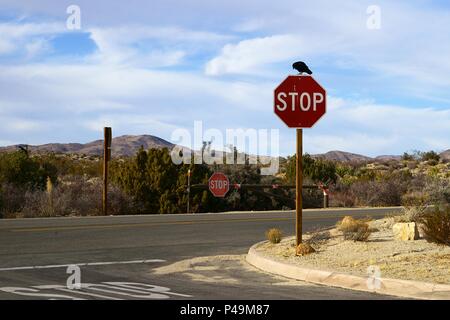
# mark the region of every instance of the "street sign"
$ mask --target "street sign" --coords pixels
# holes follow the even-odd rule
[[[230,184],[228,179],[227,176],[222,173],[218,172],[215,172],[210,178],[208,183],[209,189],[214,196],[217,197],[225,197],[225,196],[229,190]]]
[[[303,177],[302,155],[303,143],[303,128],[310,128],[326,113],[326,91],[310,76],[299,75],[295,76],[290,75],[274,90],[274,112],[289,128],[296,128],[296,227],[296,246],[302,244],[302,211],[303,203],[302,199]]]
[[[274,100],[274,112],[289,128],[310,128],[326,113],[326,91],[310,76],[289,76],[275,89]]]

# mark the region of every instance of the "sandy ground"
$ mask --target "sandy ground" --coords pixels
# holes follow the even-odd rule
[[[295,245],[294,238],[286,238],[279,244],[273,244],[267,243],[256,249],[263,254],[269,256],[305,267],[323,270],[343,272],[363,276],[368,276],[368,266],[378,266],[383,278],[393,278],[437,283],[450,284],[450,247],[429,243],[423,239],[412,241],[397,241],[393,239],[391,217],[379,220],[371,221],[370,226],[374,231],[367,242],[357,242],[344,240],[341,233],[335,229],[322,232],[326,239],[312,243],[316,253],[301,257],[295,256]],[[305,235],[304,240],[308,239],[311,235]]]

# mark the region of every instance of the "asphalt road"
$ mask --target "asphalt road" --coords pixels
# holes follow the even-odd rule
[[[98,299],[298,299],[381,299],[390,297],[341,289],[313,285],[272,276],[249,267],[242,258],[251,245],[264,239],[265,231],[272,227],[280,228],[287,235],[294,234],[294,212],[271,212],[132,216],[88,217],[0,220],[0,299],[67,299],[71,298]],[[382,217],[391,212],[398,212],[401,208],[369,208],[365,209],[336,209],[304,210],[303,231],[334,225],[343,215]],[[66,283],[74,283],[79,267],[83,290],[69,290]]]

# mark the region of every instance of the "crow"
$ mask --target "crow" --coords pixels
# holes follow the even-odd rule
[[[310,75],[312,74],[312,72],[308,67],[303,61],[296,61],[298,62],[294,62],[292,66],[294,70],[295,69],[300,73],[298,74],[306,73]]]

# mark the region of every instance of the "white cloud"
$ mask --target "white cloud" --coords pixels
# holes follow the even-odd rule
[[[450,148],[450,109],[444,110],[433,108],[408,108],[403,106],[378,104],[339,99],[341,104],[338,108],[331,107],[314,129],[306,131],[309,153],[319,153],[331,150],[341,150],[374,156],[389,153],[397,154],[415,149],[428,150],[445,150]]]
[[[300,37],[292,35],[286,34],[240,41],[238,44],[228,44],[223,47],[221,54],[207,63],[205,70],[206,74],[211,75],[217,75],[229,73],[244,74],[249,73],[258,74],[262,74],[263,65],[282,61],[299,56],[306,51],[306,45]]]
[[[33,58],[38,55],[40,55],[46,52],[50,51],[50,47],[49,42],[44,39],[35,39],[25,45],[26,53],[26,58],[29,59]]]
[[[52,140],[84,141],[96,136],[100,126],[112,124],[115,133],[151,133],[169,138],[169,131],[178,126],[191,127],[194,120],[204,120],[206,127],[227,128],[247,127],[280,128],[285,127],[272,113],[272,93],[282,74],[287,73],[293,60],[303,59],[319,69],[321,81],[327,87],[329,108],[326,116],[311,130],[305,130],[305,148],[312,153],[338,149],[373,155],[384,153],[399,153],[411,149],[449,149],[450,123],[448,108],[450,79],[450,41],[448,11],[422,7],[419,3],[401,4],[380,0],[382,12],[382,30],[371,31],[366,28],[366,4],[354,1],[342,3],[319,0],[298,5],[298,1],[278,1],[275,5],[253,0],[250,4],[232,0],[191,6],[180,5],[176,12],[166,12],[163,5],[152,4],[152,10],[142,14],[144,20],[136,20],[137,9],[122,4],[117,7],[134,10],[132,17],[104,5],[104,14],[110,20],[108,25],[101,24],[98,8],[92,1],[82,3],[84,31],[89,32],[99,50],[81,61],[63,63],[53,60],[45,64],[33,64],[33,57],[50,49],[47,40],[56,34],[65,32],[65,20],[56,14],[62,23],[0,23],[0,55],[22,52],[29,58],[22,65],[5,63],[0,68],[0,112],[4,123],[0,128],[3,141],[17,141],[19,137],[41,142]],[[392,92],[403,92],[417,106],[414,96],[427,97],[438,102],[427,107],[409,107],[407,103],[388,96]],[[292,130],[282,129],[281,137],[284,153],[293,153]],[[48,2],[45,10],[57,10]],[[181,64],[183,68],[160,69]],[[203,65],[206,76],[198,72]],[[247,38],[245,32],[252,33],[252,38]],[[361,96],[352,101],[349,96]],[[195,19],[195,15],[209,19]]]
[[[192,51],[195,44],[197,50],[202,47],[232,39],[232,37],[212,32],[200,31],[196,31],[174,27],[131,26],[113,27],[101,28],[97,27],[89,29],[90,37],[96,44],[98,48],[97,53],[90,58],[94,62],[98,63],[138,65],[148,67],[161,67],[179,64],[186,55],[188,51]]]
[[[22,49],[25,50],[26,57],[30,58],[31,56],[48,49],[47,37],[67,31],[62,23],[0,23],[0,54],[10,54]]]
[[[2,119],[11,119],[0,130],[5,140],[16,141],[18,135],[27,133],[25,142],[30,143],[66,140],[79,142],[82,135],[84,141],[96,138],[100,129],[105,125],[113,126],[115,134],[137,134],[150,133],[169,139],[172,131],[180,126],[191,130],[195,120],[204,120],[204,129],[211,128],[280,128],[282,153],[287,154],[294,152],[293,131],[285,128],[278,118],[273,115],[272,98],[273,83],[229,81],[181,72],[154,71],[137,68],[120,68],[102,65],[28,65],[0,68],[0,84],[4,89],[0,93]],[[434,149],[440,150],[449,148],[450,124],[450,110],[441,110],[434,108],[409,108],[404,106],[379,104],[368,99],[354,100],[329,95],[327,113],[313,129],[305,129],[305,152],[316,153],[337,149],[370,155],[393,153],[398,154],[404,151],[415,149],[427,150]],[[64,139],[50,134],[56,130],[60,131],[68,131]],[[25,90],[27,95],[20,94]]]

